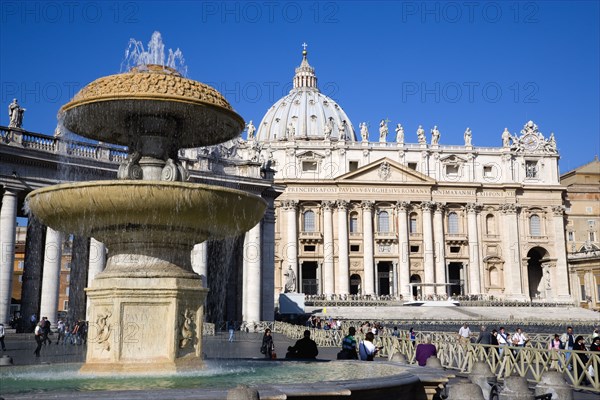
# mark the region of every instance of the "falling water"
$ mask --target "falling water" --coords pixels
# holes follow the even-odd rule
[[[133,67],[141,67],[152,64],[172,68],[176,70],[184,76],[187,76],[187,67],[184,59],[183,54],[179,48],[174,51],[171,49],[168,50],[168,56],[165,61],[165,47],[160,32],[155,31],[147,45],[146,51],[142,42],[132,38],[129,41],[128,47],[125,51],[125,58],[121,64],[121,72],[129,71]]]

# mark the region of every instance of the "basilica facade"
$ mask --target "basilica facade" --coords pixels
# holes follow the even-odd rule
[[[443,145],[442,134],[436,126],[426,132],[423,126],[406,129],[399,123],[390,129],[388,120],[382,120],[378,125],[379,141],[369,141],[368,124],[360,123],[357,130],[340,105],[319,91],[315,72],[305,52],[293,78],[293,89],[270,108],[256,127],[251,120],[247,128],[247,140],[241,147],[242,157],[262,163],[264,169],[274,171],[275,184],[285,189],[275,202],[274,266],[275,298],[285,290],[286,280],[294,279],[293,291],[328,298],[345,298],[349,296],[432,299],[469,295],[479,298],[498,298],[527,301],[571,302],[566,258],[563,196],[564,190],[559,181],[558,155],[554,134],[545,136],[533,121],[526,122],[518,134],[497,131],[499,147],[478,147],[472,144],[477,134],[493,136],[494,132],[464,132],[464,144]]]

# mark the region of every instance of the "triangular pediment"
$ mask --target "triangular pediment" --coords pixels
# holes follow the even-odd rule
[[[456,155],[447,155],[449,156],[441,157],[439,161],[443,164],[463,164],[467,162],[468,161],[464,158],[460,157]]]
[[[296,158],[305,160],[309,160],[324,159],[326,155],[310,150],[306,151],[305,151],[297,153]]]
[[[435,184],[435,180],[419,172],[407,167],[388,158],[383,158],[362,167],[354,171],[347,173],[336,178],[336,182],[341,183],[347,182],[382,183],[394,183],[403,184],[410,183]]]

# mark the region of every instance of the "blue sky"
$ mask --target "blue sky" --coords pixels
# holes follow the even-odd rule
[[[301,62],[301,43],[308,42],[309,62],[315,67],[321,91],[335,99],[345,109],[356,130],[361,121],[369,122],[374,141],[379,119],[390,118],[392,127],[399,122],[405,127],[408,142],[416,142],[416,129],[421,123],[427,131],[437,124],[442,134],[440,144],[462,144],[465,127],[471,127],[475,146],[498,146],[504,127],[516,134],[531,118],[547,138],[554,131],[561,156],[561,173],[592,160],[600,151],[600,9],[598,1],[423,2],[299,1],[270,2],[176,1],[83,1],[21,2],[4,0],[0,5],[0,101],[5,111],[0,112],[0,125],[8,125],[7,106],[15,96],[26,110],[23,128],[52,135],[58,110],[79,88],[101,76],[118,73],[130,37],[147,43],[153,31],[161,31],[166,48],[182,49],[190,78],[208,83],[220,90],[244,119],[258,123],[268,108],[289,90],[295,67]]]

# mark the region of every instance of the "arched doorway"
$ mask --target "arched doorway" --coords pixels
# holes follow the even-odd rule
[[[352,274],[350,277],[350,294],[353,295],[360,294],[361,288],[361,279],[360,275],[356,274]]]
[[[542,260],[548,256],[547,251],[541,247],[533,247],[527,254],[528,259],[527,270],[529,293],[530,299],[544,299],[548,296],[546,296],[544,272],[542,264]],[[549,272],[547,278],[549,280]]]
[[[421,294],[421,287],[418,285],[412,285],[412,294],[415,299],[419,299]],[[421,283],[421,277],[417,274],[412,274],[410,278],[410,283]]]

